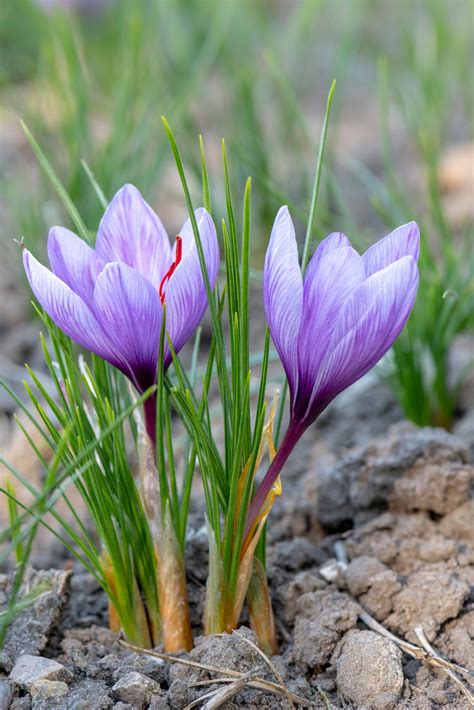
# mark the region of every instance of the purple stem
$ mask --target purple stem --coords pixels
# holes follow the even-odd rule
[[[269,468],[255,494],[248,511],[245,532],[245,537],[253,525],[265,500],[288,458],[296,444],[304,432],[306,427],[299,422],[292,420],[289,425],[284,437]]]
[[[143,404],[144,409],[145,425],[146,430],[149,437],[153,445],[153,448],[156,449],[156,408],[157,406],[156,393],[153,393]]]

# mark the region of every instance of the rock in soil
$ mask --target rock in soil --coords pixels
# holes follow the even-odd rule
[[[32,604],[11,623],[7,633],[4,648],[4,652],[14,660],[26,652],[33,655],[41,653],[47,646],[50,636],[60,620],[68,598],[71,573],[57,570],[37,571],[28,568],[18,596],[19,601],[25,595],[41,585],[46,590]],[[5,608],[11,593],[14,578],[14,574],[0,575],[0,608]]]
[[[107,684],[103,681],[99,681],[88,679],[80,679],[69,688],[67,695],[52,697],[38,697],[33,699],[32,710],[108,710],[114,706],[114,702],[109,691]]]
[[[398,647],[389,639],[383,637],[373,631],[359,631],[355,630],[346,634],[339,650],[336,661],[338,692],[342,698],[353,703],[356,708],[370,708],[376,710],[389,710],[394,707],[402,691],[404,680],[402,668],[402,654]]]
[[[7,680],[0,680],[0,708],[3,710],[7,710],[10,706],[14,693],[14,687],[12,683]]]
[[[22,688],[29,690],[37,683],[43,681],[60,681],[65,683],[73,681],[73,675],[62,665],[55,660],[28,654],[24,654],[18,658],[10,674],[9,680]]]
[[[137,672],[130,672],[120,678],[112,688],[113,695],[116,699],[129,704],[135,708],[144,708],[148,703],[153,694],[159,694],[161,689],[159,684],[142,674]]]

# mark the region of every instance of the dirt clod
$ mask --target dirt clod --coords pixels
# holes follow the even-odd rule
[[[402,589],[396,573],[374,557],[362,556],[352,560],[346,569],[346,579],[349,590],[352,595],[358,598],[363,607],[379,620],[384,620],[392,610],[394,595]]]
[[[438,514],[446,514],[468,500],[471,483],[474,479],[474,467],[469,464],[469,452],[461,439],[441,429],[424,428],[420,429],[405,421],[393,426],[385,436],[368,445],[349,452],[335,465],[330,465],[321,471],[317,482],[318,502],[317,512],[320,522],[329,529],[337,529],[351,521],[357,524],[375,517],[388,507],[401,512],[424,510]]]
[[[469,586],[463,581],[446,571],[443,565],[430,565],[408,576],[406,586],[394,597],[394,611],[385,620],[387,625],[396,633],[400,633],[415,644],[418,640],[414,630],[415,626],[421,625],[428,640],[433,641],[439,629],[444,622],[457,616],[469,594]]]
[[[294,642],[293,651],[294,659],[304,668],[314,670],[322,667],[327,662],[343,633],[354,626],[357,621],[358,607],[348,595],[335,591],[317,591],[303,594],[298,601],[297,606],[294,630]]]
[[[389,710],[394,707],[403,687],[402,654],[396,645],[390,640],[370,631],[361,631],[353,630],[344,637],[336,662],[338,690],[342,698],[349,700],[358,708],[368,708],[376,710]]]

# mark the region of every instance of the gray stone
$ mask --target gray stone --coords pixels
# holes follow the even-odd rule
[[[69,594],[71,572],[67,572],[56,570],[42,570],[38,571],[28,568],[19,595],[19,600],[26,593],[43,584],[47,590],[40,596],[22,613],[9,626],[5,641],[4,652],[14,660],[24,653],[36,655],[41,653],[47,645],[49,638],[61,619]],[[0,608],[6,605],[10,596],[15,573],[0,576]]]
[[[35,682],[29,687],[29,691],[33,698],[52,699],[66,695],[69,691],[69,686],[63,681],[41,679]]]
[[[137,708],[144,708],[149,701],[152,694],[159,694],[161,689],[158,683],[138,672],[130,672],[118,680],[112,688],[112,692],[115,698],[123,702],[128,703]]]
[[[8,710],[30,710],[32,707],[31,697],[27,694],[26,696],[13,698],[13,699]]]
[[[85,679],[78,682],[69,687],[69,692],[63,696],[50,696],[48,697],[37,695],[33,700],[32,710],[108,710],[114,706],[114,702],[110,696],[107,685],[104,681],[98,681],[89,679]]]
[[[341,696],[352,703],[358,708],[370,708],[374,710],[389,710],[395,706],[403,688],[402,654],[399,648],[389,639],[383,637],[372,631],[354,631],[347,634],[343,641],[336,663],[338,691]]]
[[[13,697],[14,691],[13,685],[7,680],[0,680],[0,710],[6,710],[10,705],[11,701]]]
[[[163,660],[155,657],[134,653],[129,653],[119,660],[115,654],[115,667],[112,674],[114,681],[118,681],[122,677],[131,672],[137,672],[150,678],[160,684],[167,681],[167,667]]]
[[[149,705],[147,710],[168,710],[170,706],[169,705],[167,697],[164,695],[155,695],[151,696]]]
[[[18,658],[10,674],[10,680],[23,688],[29,690],[36,683],[43,680],[71,682],[74,676],[62,665],[55,660],[26,654]]]

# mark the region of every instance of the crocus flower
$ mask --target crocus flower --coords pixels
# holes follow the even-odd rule
[[[43,266],[25,248],[23,256],[26,273],[36,298],[58,327],[75,341],[121,370],[141,393],[155,383],[164,303],[166,307],[166,327],[175,352],[179,351],[191,336],[201,320],[207,307],[207,297],[194,236],[190,220],[186,221],[172,249],[163,224],[135,187],[125,184],[114,197],[101,219],[94,250],[70,230],[53,226],[48,235],[48,254],[52,271]],[[212,219],[203,207],[195,212],[203,248],[210,285],[214,286],[218,272],[219,254],[216,232]],[[165,343],[164,366],[168,367],[172,359],[169,348]]]
[[[266,256],[264,271],[264,306],[271,334],[285,370],[289,384],[291,409],[289,427],[273,462],[255,496],[249,512],[249,526],[260,509],[287,458],[302,434],[336,396],[366,374],[387,352],[403,328],[414,305],[418,284],[419,227],[413,222],[400,227],[375,244],[360,256],[343,233],[332,233],[320,243],[309,264],[303,281],[300,269],[294,227],[287,208],[282,206],[275,220]]]

